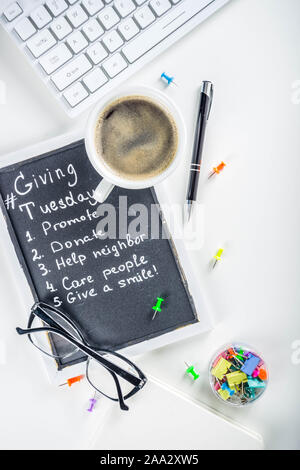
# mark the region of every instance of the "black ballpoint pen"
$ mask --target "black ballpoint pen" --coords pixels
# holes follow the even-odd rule
[[[202,158],[204,140],[205,136],[206,126],[209,117],[213,96],[213,84],[209,81],[203,81],[201,86],[200,95],[199,111],[198,112],[195,132],[195,136],[192,160],[190,170],[189,180],[186,201],[186,221],[188,222],[190,218],[193,202],[196,201],[199,178]]]

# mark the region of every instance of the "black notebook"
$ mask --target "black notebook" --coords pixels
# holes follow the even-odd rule
[[[99,215],[99,204],[92,197],[100,178],[88,160],[82,140],[55,151],[0,169],[0,181],[1,205],[13,245],[35,299],[57,306],[73,319],[81,329],[86,339],[93,347],[116,350],[163,334],[198,321],[193,302],[172,241],[168,236],[166,224],[162,223],[158,202],[153,188],[138,190],[114,189],[105,203],[112,204],[116,213],[116,239],[108,239],[97,231],[98,223],[104,216]],[[130,208],[135,204],[142,204],[149,209],[149,233],[130,234],[130,222],[136,219],[136,213],[130,216]],[[129,210],[127,231],[122,218],[122,238],[119,238],[120,213],[119,209],[120,203]],[[157,211],[159,238],[151,239],[151,211]],[[77,354],[58,362],[58,369],[83,360],[82,353]],[[157,303],[157,297],[164,299],[159,313],[153,318],[155,311],[151,308]],[[59,351],[62,345],[58,343],[52,346]]]

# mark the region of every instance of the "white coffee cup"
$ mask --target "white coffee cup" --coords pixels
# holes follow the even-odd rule
[[[95,169],[103,178],[100,183],[94,191],[94,198],[100,203],[104,202],[111,192],[115,185],[127,189],[140,189],[150,187],[159,183],[173,172],[179,161],[180,156],[184,153],[186,145],[186,131],[184,122],[181,114],[173,101],[162,93],[154,89],[140,86],[141,87],[133,87],[123,90],[119,93],[115,92],[108,95],[102,100],[97,105],[92,111],[88,119],[85,137],[85,145],[87,153],[91,163]],[[142,180],[132,180],[118,176],[107,164],[98,153],[96,149],[95,140],[96,127],[99,117],[105,108],[111,103],[119,99],[128,96],[144,96],[150,98],[153,102],[158,104],[172,116],[176,124],[178,132],[178,144],[176,153],[171,163],[166,169],[156,176]]]

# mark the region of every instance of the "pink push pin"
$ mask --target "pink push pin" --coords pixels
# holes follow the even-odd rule
[[[253,379],[254,378],[258,377],[259,373],[259,370],[257,369],[255,369],[252,374]]]
[[[95,398],[96,396],[96,391],[93,398],[89,399],[90,405],[90,406],[87,410],[88,412],[92,412],[97,402],[97,399]]]

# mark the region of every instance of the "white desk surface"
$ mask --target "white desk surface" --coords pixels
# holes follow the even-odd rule
[[[139,364],[146,371],[216,409],[262,435],[267,448],[300,448],[300,352],[294,351],[295,341],[300,339],[299,291],[300,257],[299,233],[300,113],[300,92],[292,89],[300,79],[300,5],[298,0],[233,0],[227,6],[196,29],[130,80],[131,84],[144,84],[161,87],[158,78],[163,70],[174,74],[179,86],[167,90],[180,107],[185,116],[191,146],[194,125],[195,103],[199,84],[205,78],[215,83],[215,98],[208,129],[199,196],[205,210],[204,243],[191,256],[199,281],[204,288],[214,310],[217,326],[211,333],[157,350],[140,358]],[[0,423],[0,448],[74,448],[83,446],[83,439],[101,417],[101,412],[90,417],[84,410],[89,394],[83,384],[69,390],[55,389],[48,384],[37,355],[28,344],[17,337],[14,328],[23,318],[18,290],[13,281],[13,274],[1,246],[0,257],[1,356]],[[13,151],[84,125],[86,114],[73,121],[65,116],[4,32],[0,28],[0,78],[7,85],[7,102],[0,105],[0,156]],[[251,408],[233,410],[219,403],[210,392],[207,380],[208,361],[215,350],[234,338],[254,345],[263,353],[269,365],[271,378],[266,396]],[[166,183],[176,202],[184,201],[190,154]],[[184,361],[191,362],[200,370],[201,377],[196,384],[183,377]],[[208,264],[216,249],[223,244],[226,248],[223,261],[214,272],[209,271]],[[212,166],[222,160],[229,162],[222,175],[207,183],[206,176]],[[74,432],[77,422],[82,427],[79,434]],[[158,429],[153,422],[153,432]]]

